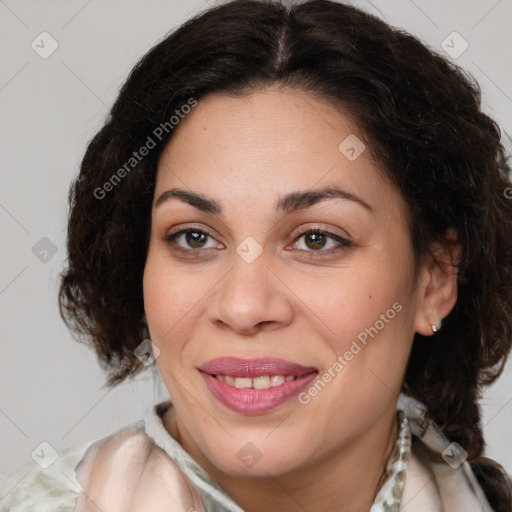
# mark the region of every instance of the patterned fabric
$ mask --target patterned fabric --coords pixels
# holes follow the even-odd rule
[[[397,439],[392,454],[388,460],[379,491],[370,512],[398,512],[400,508],[405,479],[407,463],[411,449],[412,437],[408,419],[403,410],[397,410],[399,429]]]

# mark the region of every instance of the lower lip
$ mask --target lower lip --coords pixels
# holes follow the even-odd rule
[[[316,372],[300,377],[288,382],[286,381],[281,385],[264,389],[242,388],[240,389],[229,385],[208,374],[201,372],[211,393],[223,404],[235,412],[245,414],[259,414],[272,410],[281,405],[296,395],[297,395],[317,377],[318,373]]]

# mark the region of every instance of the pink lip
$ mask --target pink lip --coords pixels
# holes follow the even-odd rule
[[[211,360],[201,366],[199,369],[204,372],[211,375],[229,375],[235,377],[255,377],[263,375],[281,375],[285,376],[290,375],[301,377],[318,370],[313,367],[306,367],[299,364],[280,359],[270,358],[264,358],[246,359],[231,357],[223,357]]]
[[[210,391],[223,405],[236,412],[244,414],[260,414],[274,409],[298,394],[316,378],[318,371],[312,367],[307,367],[294,363],[278,359],[265,358],[253,359],[225,358],[218,358],[208,362],[199,369]],[[264,389],[239,389],[218,380],[213,376],[218,374],[236,377],[255,377],[263,375],[280,375],[284,376],[293,375],[297,377],[292,381],[286,381],[281,385]]]

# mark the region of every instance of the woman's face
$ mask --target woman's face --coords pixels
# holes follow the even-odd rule
[[[309,467],[381,428],[383,418],[392,418],[415,331],[426,328],[426,319],[420,313],[420,291],[413,280],[413,260],[403,201],[394,188],[380,177],[359,128],[334,108],[305,93],[269,89],[238,98],[221,95],[205,96],[177,127],[159,162],[152,214],[151,237],[144,275],[144,303],[151,339],[161,352],[156,361],[173,403],[182,444],[199,460],[220,470],[241,475],[274,475]]]

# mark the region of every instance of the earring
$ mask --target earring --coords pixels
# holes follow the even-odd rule
[[[432,324],[432,329],[433,333],[435,333],[439,331],[441,327],[442,323],[442,320],[440,320],[439,323],[439,327],[438,327],[434,324]]]

